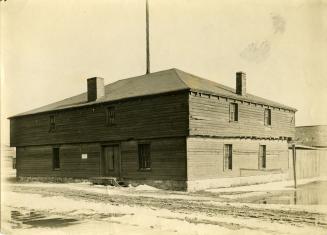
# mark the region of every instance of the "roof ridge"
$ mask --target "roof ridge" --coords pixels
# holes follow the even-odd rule
[[[182,79],[182,78],[179,73],[180,72],[184,72],[185,74],[185,72],[176,68],[171,69],[173,70],[179,79],[184,85],[190,89],[192,88]]]
[[[203,80],[209,83],[222,90],[233,93],[228,95],[220,94],[223,96],[234,98],[236,97],[239,99],[249,100],[251,102],[261,103],[288,109],[293,110],[297,110],[294,108],[275,101],[248,93],[242,96],[237,95],[234,88],[224,85],[215,81],[214,81],[204,78],[198,76],[187,72],[185,72],[179,69],[175,69],[178,74],[182,73],[188,76],[192,77],[196,79]],[[187,85],[191,89],[200,90],[191,86]],[[185,82],[182,78],[183,82],[187,84],[187,82]],[[235,96],[235,97],[230,97],[232,96],[230,95]],[[179,75],[181,78],[183,77]],[[209,90],[206,92],[210,92]],[[215,93],[217,92],[212,92]],[[257,100],[255,101],[252,100]]]
[[[219,88],[223,89],[229,92],[235,92],[235,89],[231,87],[224,85],[215,81],[213,81],[209,79],[203,78],[198,76],[184,71],[179,69],[176,69],[176,71],[181,72],[189,76],[193,77],[197,79],[204,80],[217,85],[219,86]],[[183,81],[185,82],[184,79]]]
[[[203,78],[176,68],[172,68],[141,75],[118,80],[105,85],[105,97],[94,102],[87,102],[86,92],[83,92],[77,95],[30,110],[13,116],[8,118],[57,110],[67,108],[80,107],[80,106],[119,100],[129,98],[159,94],[175,91],[186,90],[190,90],[202,92],[207,92],[210,94],[215,94],[224,97],[243,100],[250,102],[278,107],[290,110],[296,110],[296,109],[268,99],[253,95],[249,93],[244,96],[240,96],[235,93],[235,89],[205,78]]]

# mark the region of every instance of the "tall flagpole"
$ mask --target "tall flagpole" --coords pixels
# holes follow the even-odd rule
[[[150,50],[149,46],[150,48],[149,41],[149,15],[148,4],[148,0],[146,0],[146,74],[149,74],[150,72]]]

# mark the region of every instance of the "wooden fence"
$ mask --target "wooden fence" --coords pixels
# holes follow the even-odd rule
[[[296,173],[297,179],[312,178],[322,176],[327,176],[327,149],[309,149],[297,148],[296,151]],[[289,168],[290,178],[293,178],[293,162],[292,151],[290,148],[289,153]]]

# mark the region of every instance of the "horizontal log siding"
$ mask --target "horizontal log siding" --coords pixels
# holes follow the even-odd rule
[[[74,145],[68,144],[49,146],[39,146],[17,147],[17,176],[46,177],[90,178],[101,175],[101,162],[100,157],[102,153],[102,146],[95,143],[93,144],[78,144]],[[145,142],[150,144],[151,152],[151,171],[138,171],[138,143],[144,143],[144,141],[125,141],[120,143],[122,170],[121,176],[126,179],[139,180],[186,180],[186,141],[184,136],[180,138],[170,138],[146,140]],[[52,147],[60,147],[60,169],[53,171],[52,158]],[[81,153],[87,154],[88,159],[81,159]]]
[[[187,140],[187,170],[188,180],[211,179],[229,177],[237,177],[241,176],[241,169],[259,169],[258,158],[259,160],[259,144],[266,145],[266,152],[267,162],[266,169],[269,170],[277,169],[288,170],[288,146],[287,141],[277,140],[252,140],[230,139],[205,138],[197,137],[189,137]],[[223,170],[223,154],[224,144],[233,144],[233,170]],[[264,172],[257,171],[257,174],[264,174]]]
[[[60,111],[52,113],[55,115],[56,128],[54,132],[49,132],[49,117],[51,113],[19,117],[11,120],[11,146],[47,145],[52,144],[91,142],[107,141],[128,139],[151,138],[175,136],[186,136],[188,132],[188,93],[183,92],[150,97],[146,97],[104,105],[99,105]],[[111,126],[106,126],[105,110],[107,106],[111,106],[115,107],[115,124]]]
[[[122,164],[122,177],[126,179],[139,180],[186,180],[186,141],[185,137],[183,138],[174,138],[156,139],[145,141],[145,143],[150,143],[151,171],[140,171],[138,168],[138,143],[142,143],[144,142],[132,141],[128,141],[122,142],[121,146]]]
[[[85,144],[83,145],[64,145],[60,146],[60,169],[57,170],[53,170],[53,159],[52,146],[40,146],[22,147],[18,147],[16,151],[17,167],[17,176],[20,177],[24,176],[37,177],[56,177],[79,178],[87,178],[95,176],[99,176],[100,163],[99,160],[100,152],[101,148],[99,144]],[[87,153],[88,157],[87,159],[81,159],[81,153]]]
[[[294,122],[292,122],[292,118],[294,118],[294,112],[279,110],[276,108],[271,108],[272,123],[269,127],[264,125],[264,111],[265,107],[256,104],[237,101],[238,105],[238,122],[229,122],[229,104],[234,100],[227,100],[224,98],[217,99],[217,97],[202,96],[190,94],[189,98],[190,126],[190,135],[221,136],[245,136],[268,137],[273,137],[278,138],[281,136],[294,138]]]

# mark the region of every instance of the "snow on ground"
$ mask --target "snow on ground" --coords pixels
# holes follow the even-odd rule
[[[245,186],[231,187],[226,188],[208,189],[204,191],[216,193],[227,192],[244,192],[255,191],[259,192],[276,191],[288,190],[292,190],[294,186],[294,181],[292,180],[288,180],[290,181],[284,181],[274,182],[262,184],[249,185]],[[326,181],[327,179],[326,177],[321,177],[317,178],[303,179],[297,181],[298,186],[321,180]]]
[[[155,191],[160,190],[156,188],[148,185],[142,184],[144,185],[139,185],[135,187],[135,190],[140,191]]]
[[[289,190],[288,186],[292,186],[292,182],[276,182],[267,184],[209,190],[197,193],[176,192],[161,190],[145,185],[135,187],[119,188],[107,186],[97,186],[86,183],[71,183],[67,184],[55,183],[12,183],[6,186],[3,199],[5,210],[2,219],[2,228],[5,234],[114,234],[183,234],[191,235],[200,234],[225,234],[234,235],[257,234],[262,235],[285,234],[308,235],[306,234],[327,235],[326,227],[308,225],[297,220],[308,220],[311,215],[306,216],[304,212],[327,212],[326,206],[319,205],[315,206],[309,205],[276,205],[254,204],[224,201],[226,199],[234,199],[264,195],[271,190]],[[28,218],[31,214],[42,219],[50,219],[74,220],[71,222],[49,226],[28,224]],[[299,211],[292,220],[283,222],[276,221],[279,215],[286,215],[291,210]],[[94,200],[94,195],[99,196],[105,200]],[[223,212],[225,211],[236,210],[235,214]],[[302,180],[299,184],[308,183],[309,181]],[[279,212],[274,212],[270,210],[282,210]],[[215,209],[213,213],[211,209]]]
[[[197,213],[185,215],[186,214],[175,213],[165,209],[155,210],[150,208],[138,207],[133,207],[121,205],[113,205],[99,202],[90,202],[83,200],[76,200],[68,199],[62,196],[45,197],[35,194],[28,194],[8,192],[6,204],[7,209],[3,225],[4,231],[13,234],[114,234],[185,234],[189,235],[196,234],[228,234],[232,235],[257,234],[261,235],[274,234],[299,234],[307,235],[309,230],[315,234],[324,234],[324,230],[317,228],[305,228],[290,226],[283,224],[272,224],[268,222],[251,219],[244,220],[226,216],[217,217],[213,218]],[[62,218],[78,218],[77,223],[69,226],[52,228],[46,227],[25,227],[12,229],[10,222],[10,211],[19,209],[26,211],[37,211],[41,212]],[[99,215],[104,216],[99,220]]]
[[[243,191],[242,193],[234,194],[223,194],[219,196],[223,198],[233,199],[237,199],[250,197],[259,196],[263,196],[269,194],[266,192],[245,192]]]
[[[197,193],[191,193],[161,190],[148,185],[140,185],[136,187],[120,187],[97,185],[93,185],[88,182],[76,183],[37,183],[33,182],[29,183],[15,183],[15,185],[23,187],[25,186],[43,188],[61,188],[72,189],[87,193],[89,192],[108,195],[121,195],[135,197],[141,197],[139,196],[155,198],[195,200],[210,203],[218,206],[226,204],[224,199],[232,199],[232,201],[228,201],[228,203],[234,206],[241,206],[245,205],[256,208],[267,208],[267,207],[275,209],[291,210],[304,210],[312,212],[327,213],[327,205],[293,205],[271,204],[270,205],[264,204],[242,203],[237,200],[252,197],[264,196],[274,191],[285,191],[294,190],[293,185],[294,185],[293,181],[282,181],[278,182],[273,182],[269,183],[243,186],[224,188],[210,189]],[[317,181],[327,181],[327,177],[319,177],[321,178],[302,179],[298,181],[298,186]]]

